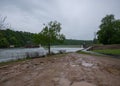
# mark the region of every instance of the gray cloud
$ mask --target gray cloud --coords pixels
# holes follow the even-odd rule
[[[19,30],[33,32],[39,32],[41,31],[43,27],[43,23],[46,23],[52,20],[56,20],[62,23],[62,33],[64,33],[65,34],[67,38],[76,39],[85,39],[83,40],[89,39],[93,39],[94,32],[96,32],[99,28],[100,22],[103,17],[107,14],[114,14],[116,18],[120,18],[120,5],[119,7],[120,0],[0,0],[0,14],[4,16],[7,16],[7,22],[11,24],[11,25],[15,30]]]

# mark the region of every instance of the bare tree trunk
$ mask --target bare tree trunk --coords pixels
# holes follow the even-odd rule
[[[50,48],[50,44],[49,42],[48,49],[48,53],[50,56],[51,53]]]
[[[51,40],[50,31],[49,34],[48,41],[49,39],[48,48],[48,53],[50,56],[51,53],[50,48],[51,44]]]

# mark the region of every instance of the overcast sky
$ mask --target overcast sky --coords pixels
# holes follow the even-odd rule
[[[33,32],[37,32],[37,33],[41,31],[43,27],[43,23],[49,23],[47,22],[56,20],[62,24],[62,33],[66,35],[66,38],[73,39],[85,40],[89,40],[93,39],[94,35],[94,31],[95,33],[99,28],[100,22],[101,24],[101,19],[108,14],[114,14],[117,19],[119,18],[120,20],[120,0],[0,0],[0,15],[5,16],[7,16],[6,22],[12,25],[10,26],[15,29],[14,30],[24,31]]]

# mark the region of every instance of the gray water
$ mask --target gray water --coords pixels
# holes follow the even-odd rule
[[[59,53],[60,50],[65,50],[67,52],[75,52],[79,50],[82,50],[84,48],[66,48],[60,47],[62,48],[51,48],[51,52],[52,51],[55,53]]]
[[[47,53],[45,49],[43,48],[15,48],[11,49],[0,49],[0,62],[12,60],[20,59],[21,58],[25,58],[29,56],[29,57],[42,56],[46,55]]]
[[[47,50],[46,50],[43,48],[13,48],[11,49],[0,49],[0,62],[6,61],[19,59],[29,57],[43,56],[47,55]],[[83,48],[66,48],[60,47],[62,48],[58,47],[60,48],[54,47],[50,49],[52,50],[51,51],[55,53],[59,53],[60,50],[65,50],[67,52],[75,52],[82,49]]]

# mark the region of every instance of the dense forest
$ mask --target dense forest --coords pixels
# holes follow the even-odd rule
[[[3,48],[10,47],[10,45],[14,45],[16,47],[25,47],[29,45],[33,45],[36,46],[36,44],[34,40],[34,37],[35,33],[26,32],[20,31],[16,31],[9,29],[5,29],[7,30],[0,30],[0,48]],[[80,40],[66,39],[62,44],[62,45],[77,45],[86,44],[89,45],[87,44],[92,44],[92,42],[90,39],[89,41],[85,40]],[[61,45],[61,44],[62,43],[55,43],[53,44],[51,45]]]
[[[0,47],[3,48],[11,46],[9,45],[14,45],[15,47],[19,47],[24,46],[28,44],[32,44],[33,42],[33,35],[35,34],[32,33],[19,31],[15,31],[8,29],[4,30],[0,30]]]
[[[65,45],[89,45],[93,44],[93,41],[91,40],[78,40],[70,39],[66,39],[64,42]]]

